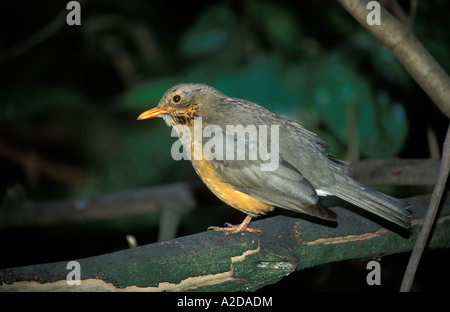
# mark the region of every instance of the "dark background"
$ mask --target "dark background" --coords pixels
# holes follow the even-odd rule
[[[81,26],[69,26],[66,22],[66,1],[2,1],[0,9],[0,210],[10,195],[18,192],[25,200],[46,201],[96,196],[179,181],[199,181],[190,164],[184,161],[176,162],[170,157],[170,147],[175,140],[162,120],[137,122],[136,117],[145,110],[155,106],[167,88],[181,82],[202,82],[214,86],[227,95],[252,100],[283,116],[298,122],[319,135],[333,147],[332,153],[344,160],[387,158],[420,158],[439,157],[448,121],[407,73],[391,53],[368,33],[335,1],[157,1],[81,1]],[[125,234],[134,234],[141,245],[156,241],[157,217],[148,216],[148,221],[107,224],[78,224],[50,227],[0,228],[0,268],[91,256],[126,248]],[[272,289],[327,290],[397,290],[409,255],[385,257],[382,263],[387,275],[381,288],[368,287],[365,282],[365,261],[353,261],[316,268],[293,274]],[[450,5],[447,0],[419,1],[413,27],[417,37],[446,71],[450,73]],[[244,215],[225,206],[219,206],[213,216],[207,208],[192,212],[182,222],[178,235],[187,235],[227,221],[240,222]],[[449,258],[447,251],[434,251],[425,255],[422,266],[434,270],[423,274],[417,290],[443,289],[438,282],[449,270],[432,264]],[[408,13],[410,1],[398,1]],[[414,192],[406,190],[406,195],[413,196]]]

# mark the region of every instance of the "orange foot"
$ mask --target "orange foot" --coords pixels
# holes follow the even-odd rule
[[[229,223],[225,223],[226,227],[220,227],[212,226],[207,229],[209,230],[220,231],[224,232],[225,235],[236,234],[245,231],[251,233],[257,234],[262,233],[260,229],[261,228],[248,228],[248,226],[252,218],[252,216],[248,215],[247,216],[244,220],[240,225],[233,225]]]

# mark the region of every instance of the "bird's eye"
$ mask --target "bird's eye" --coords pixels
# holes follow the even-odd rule
[[[180,96],[182,95],[176,94],[172,96],[172,101],[175,105],[176,104],[180,103],[182,97]]]

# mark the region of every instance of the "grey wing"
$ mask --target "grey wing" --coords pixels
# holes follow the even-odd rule
[[[226,157],[212,157],[210,153],[211,162],[214,167],[223,181],[228,183],[236,189],[268,204],[294,211],[300,212],[320,218],[335,221],[336,217],[335,213],[328,209],[318,204],[318,196],[314,188],[308,180],[293,166],[277,155],[271,155],[276,158],[277,165],[274,170],[268,171],[261,170],[263,164],[268,162],[262,160],[258,157],[253,160],[249,160],[247,151],[245,160],[239,160],[235,158],[230,159]],[[259,148],[257,141],[250,138],[240,136],[235,133],[227,133],[223,132],[223,137],[229,144],[225,147],[230,149],[230,141],[241,143],[241,149],[244,145],[248,152]],[[208,156],[208,151],[204,151],[205,155]],[[224,146],[227,142],[223,142]]]

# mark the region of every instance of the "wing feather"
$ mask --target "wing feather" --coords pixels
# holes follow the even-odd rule
[[[317,217],[329,220],[336,220],[336,215],[329,209],[318,205],[318,196],[314,188],[308,180],[292,165],[282,158],[277,159],[278,165],[274,171],[267,171],[261,170],[261,165],[265,163],[258,157],[254,160],[249,160],[247,151],[245,160],[229,159],[222,159],[215,157],[210,157],[211,162],[222,181],[228,183],[236,189],[268,204],[286,209],[304,213]],[[225,140],[231,140],[236,143],[238,142],[243,143],[247,150],[258,148],[258,142],[247,137],[243,137],[236,133],[229,133],[223,132]],[[227,142],[223,142],[224,146]]]

